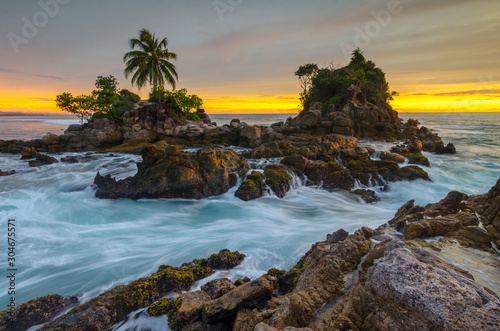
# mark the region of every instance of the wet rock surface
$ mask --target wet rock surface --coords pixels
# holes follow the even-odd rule
[[[125,319],[130,312],[149,306],[155,302],[168,292],[187,290],[193,286],[196,281],[212,274],[214,268],[222,264],[228,267],[234,267],[243,261],[244,255],[237,252],[231,252],[223,249],[219,254],[213,254],[207,259],[196,260],[181,267],[174,267],[166,265],[160,266],[157,272],[148,277],[142,278],[127,285],[120,285],[77,307],[55,320],[43,326],[42,330],[104,330]],[[163,311],[168,311],[172,308],[167,300],[163,300]],[[162,309],[156,305],[157,312],[161,315]],[[209,298],[208,294],[203,293]]]
[[[199,199],[227,192],[230,187],[229,173],[237,173],[241,178],[248,170],[248,165],[245,159],[230,151],[217,150],[209,145],[195,153],[181,152],[175,147],[170,147],[164,151],[159,151],[154,144],[143,149],[142,155],[143,161],[138,164],[138,171],[136,175],[123,180],[116,181],[109,175],[103,177],[98,173],[94,182],[98,189],[95,195],[100,198],[116,199],[125,197],[133,199],[148,198],[178,198]]]

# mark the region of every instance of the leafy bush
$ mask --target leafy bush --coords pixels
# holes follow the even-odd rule
[[[71,93],[64,92],[56,97],[56,104],[59,109],[75,114],[79,117],[81,121],[106,117],[110,119],[119,121],[123,119],[123,114],[127,111],[133,108],[136,103],[141,100],[139,96],[125,89],[118,91],[117,86],[118,84],[116,78],[110,75],[106,77],[100,76],[97,79],[95,85],[96,89],[89,95],[81,95],[74,98]]]
[[[343,106],[347,100],[347,89],[355,78],[359,81],[361,90],[365,95],[368,102],[380,107],[384,107],[388,105],[387,103],[397,92],[391,92],[388,84],[385,78],[385,73],[379,68],[372,61],[366,60],[362,52],[358,48],[353,52],[349,65],[337,69],[331,68],[323,68],[316,71],[311,79],[310,87],[301,93],[300,99],[304,110],[308,109],[310,105],[316,102],[322,102],[325,111],[329,104],[335,104],[337,109]]]
[[[187,89],[183,89],[170,91],[159,88],[155,90],[152,90],[149,96],[149,101],[162,103],[170,97],[174,99],[175,103],[184,113],[187,119],[195,121],[200,121],[199,116],[192,111],[199,108],[203,105],[203,100],[195,94],[187,94]]]

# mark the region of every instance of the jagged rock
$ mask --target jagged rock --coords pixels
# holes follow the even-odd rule
[[[36,160],[31,160],[28,162],[30,167],[37,167],[45,165],[49,165],[54,163],[58,163],[59,161],[53,157],[41,154],[38,154],[35,159]]]
[[[203,304],[210,301],[210,297],[205,291],[196,291],[182,294],[176,298],[173,309],[168,311],[169,327],[175,331],[182,330],[185,326],[201,320]]]
[[[380,159],[383,160],[389,161],[393,161],[397,163],[403,163],[407,160],[401,155],[383,152],[381,153],[380,154]]]
[[[208,124],[212,123],[211,119],[210,118],[207,113],[206,113],[204,109],[197,109],[196,113],[195,114],[199,116],[200,120],[204,123]]]
[[[209,282],[201,287],[201,290],[206,292],[210,297],[212,299],[216,299],[236,288],[236,286],[227,278],[220,278],[222,279],[217,279]]]
[[[129,313],[152,304],[168,292],[177,291],[187,291],[199,280],[212,274],[212,265],[218,265],[227,261],[228,256],[240,256],[240,253],[223,250],[218,254],[213,254],[209,259],[194,260],[182,267],[160,266],[157,272],[148,277],[142,278],[127,285],[121,285],[105,292],[93,299],[71,310],[66,314],[43,326],[42,330],[74,329],[91,330],[104,330],[108,329],[118,322],[124,320]],[[168,311],[172,308],[168,299],[159,301],[151,312],[152,315],[160,313],[161,310]],[[233,259],[231,265],[235,267],[234,263],[240,263],[242,259]],[[161,301],[161,307],[157,306]]]
[[[500,324],[500,301],[487,291],[468,277],[425,251],[415,248],[410,248],[398,241],[394,240],[386,246],[384,257],[375,261],[373,266],[368,271],[365,287],[361,294],[361,311],[364,318],[362,329],[381,330],[435,330],[439,329],[454,330],[496,330]]]
[[[241,136],[247,139],[252,140],[259,139],[261,134],[261,129],[255,126],[246,124],[247,123],[243,123],[241,130]]]
[[[46,322],[58,314],[65,309],[75,305],[78,302],[78,298],[74,296],[68,297],[63,297],[59,295],[48,295],[46,296],[31,300],[17,307],[15,314],[15,322],[9,321],[9,317],[11,317],[8,310],[0,312],[0,330],[17,331],[26,330],[33,326],[41,324]]]
[[[265,182],[271,189],[275,193],[277,197],[282,198],[286,195],[286,193],[290,190],[292,182],[292,178],[287,172],[285,168],[279,165],[272,164],[266,166],[264,170]]]
[[[138,164],[138,171],[136,175],[123,180],[117,181],[109,175],[104,177],[97,173],[94,183],[98,188],[96,197],[114,199],[127,197],[132,199],[149,198],[178,198],[199,199],[224,193],[229,190],[229,173],[236,172],[240,177],[248,171],[248,165],[245,159],[230,151],[217,150],[210,146],[205,147],[196,153],[181,152],[178,156],[171,155],[173,153],[169,148],[168,156],[165,151],[159,151],[153,144],[151,148],[146,148],[142,155],[143,161]]]
[[[263,195],[263,193],[265,186],[262,173],[255,171],[253,171],[242,183],[236,192],[235,191],[235,196],[244,201],[247,201],[259,198]]]
[[[252,281],[244,284],[238,287],[219,298],[211,301],[203,305],[203,320],[205,323],[214,324],[220,321],[225,321],[230,320],[235,317],[238,310],[238,308],[250,306],[250,307],[257,306],[266,302],[271,296],[274,290],[274,280],[269,276],[264,276]]]
[[[428,159],[422,154],[420,150],[416,149],[413,149],[413,150],[409,147],[399,145],[391,148],[391,153],[396,153],[407,158],[410,164],[417,164],[426,166],[430,166],[430,163]],[[381,158],[382,160],[382,156],[381,154]]]
[[[380,176],[386,180],[390,181],[422,179],[429,180],[428,174],[422,169],[416,166],[409,166],[400,168],[394,161],[383,161],[362,159],[360,160],[352,160],[347,163],[346,167],[350,171],[352,176],[360,181],[363,185],[374,184],[379,184],[377,176]]]

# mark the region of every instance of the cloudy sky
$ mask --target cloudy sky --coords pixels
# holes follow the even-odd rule
[[[373,0],[369,1],[347,0],[187,0],[180,1],[159,0],[0,0],[0,111],[55,111],[55,95],[65,91],[75,94],[90,93],[97,76],[115,75],[120,87],[135,91],[145,98],[150,88],[139,90],[124,78],[122,56],[129,50],[128,39],[137,37],[139,28],[147,28],[168,39],[169,49],[180,56],[175,63],[179,77],[178,87],[203,97],[208,112],[294,112],[298,110],[300,87],[293,73],[300,65],[313,62],[324,67],[345,65],[348,61],[347,53],[359,46],[365,55],[385,71],[392,89],[401,93],[392,103],[398,111],[500,111],[500,2],[496,0]]]

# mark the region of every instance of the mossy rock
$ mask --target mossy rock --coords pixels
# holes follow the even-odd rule
[[[101,294],[97,297],[73,309],[67,314],[45,325],[41,330],[68,329],[101,330],[107,329],[126,318],[128,314],[135,310],[153,305],[152,314],[160,314],[164,311],[168,311],[173,303],[169,301],[157,301],[165,294],[172,291],[179,292],[188,290],[199,280],[213,274],[213,268],[222,268],[233,267],[241,263],[245,256],[238,252],[231,252],[227,250],[221,250],[218,254],[214,254],[207,259],[195,260],[180,267],[174,267],[166,265],[159,267],[158,271],[148,277],[139,279],[127,285],[118,286]],[[106,318],[102,318],[103,310]]]
[[[317,185],[327,177],[330,171],[329,172],[329,167],[326,162],[320,161],[312,161],[306,168],[304,172],[305,176],[307,176],[307,179],[312,181],[315,185]]]
[[[238,286],[237,287],[242,285],[250,281],[251,281],[251,279],[247,277],[245,277],[242,279],[240,278],[236,280],[234,284],[236,285],[234,286]]]
[[[299,278],[302,274],[307,266],[309,265],[312,252],[316,244],[314,244],[310,250],[305,254],[301,258],[293,268],[286,272],[280,277],[278,278],[279,290],[281,294],[283,294],[291,292],[295,286]],[[277,272],[269,270],[275,273],[280,275],[280,271]]]
[[[175,309],[175,303],[173,299],[169,298],[160,298],[158,301],[150,305],[147,311],[150,316],[155,316],[155,317],[159,316],[166,315],[171,311]]]
[[[248,201],[259,198],[262,196],[265,186],[262,173],[254,171],[249,175],[247,176],[246,180],[242,182],[242,183],[238,189],[235,193],[235,196],[244,201]]]
[[[290,190],[292,181],[292,177],[288,174],[285,168],[279,165],[272,164],[265,167],[264,171],[264,175],[266,179],[265,183],[272,189],[276,196],[280,198],[284,197],[289,190]]]
[[[67,307],[67,304],[62,296],[58,295],[47,295],[47,296],[36,298],[24,303],[17,307],[16,311],[15,322],[9,322],[10,315],[8,310],[0,311],[0,330],[10,330],[14,331],[21,330],[26,330],[35,325],[41,324],[51,319],[57,314]]]
[[[403,179],[412,180],[419,179],[423,179],[429,181],[431,181],[427,172],[421,168],[417,166],[405,166],[407,167],[400,168],[399,174]]]
[[[213,269],[229,269],[234,267],[238,265],[242,262],[245,257],[245,255],[237,251],[233,252],[227,249],[223,249],[216,254],[212,254],[208,259],[196,259],[191,263],[198,264],[201,266],[206,266]]]

